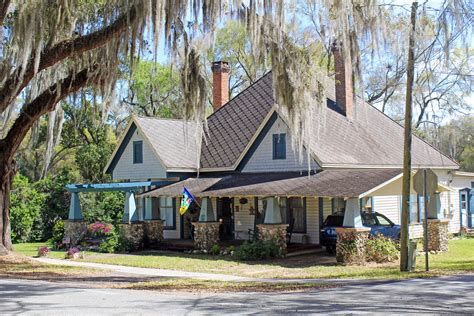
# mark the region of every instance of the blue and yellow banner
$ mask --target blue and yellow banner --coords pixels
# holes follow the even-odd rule
[[[195,202],[195,200],[191,193],[185,188],[184,187],[183,193],[183,197],[182,197],[180,209],[179,208],[180,215],[184,215],[194,200]]]

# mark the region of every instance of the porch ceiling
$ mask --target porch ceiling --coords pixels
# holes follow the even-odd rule
[[[235,174],[213,178],[193,178],[142,194],[141,196],[147,197],[170,196],[181,196],[184,186],[196,197],[237,197],[246,196],[255,197],[278,196],[295,196],[342,197],[358,197],[362,194],[384,183],[400,174],[402,170],[396,169],[378,169],[376,170],[326,170],[309,176],[294,172],[284,173],[253,173]]]

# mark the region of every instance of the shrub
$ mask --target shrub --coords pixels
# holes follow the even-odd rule
[[[70,247],[66,253],[66,258],[69,259],[74,259],[78,258],[80,253],[80,249],[76,247]]]
[[[107,236],[100,244],[99,247],[99,251],[101,252],[108,253],[112,253],[118,249],[119,247],[119,238],[117,233],[112,228],[112,230]]]
[[[366,255],[367,261],[373,261],[378,263],[391,262],[397,260],[399,256],[399,250],[397,249],[397,245],[393,240],[382,235],[379,234],[369,238],[367,242]]]
[[[96,223],[89,224],[87,229],[89,234],[93,237],[99,238],[101,237],[105,237],[107,236],[112,232],[113,228],[112,224],[107,224],[99,222],[94,222]]]
[[[209,252],[210,254],[215,255],[219,255],[220,253],[220,249],[219,245],[216,244],[212,246]]]
[[[52,230],[52,236],[50,240],[51,243],[56,247],[61,248],[64,237],[64,232],[65,234],[64,227],[64,222],[63,220],[59,220],[54,223]]]
[[[41,212],[45,199],[45,195],[36,190],[26,177],[19,174],[14,179],[11,194],[11,205],[10,209],[11,223],[11,233],[13,242],[28,242],[41,240],[42,228]]]
[[[42,247],[38,247],[37,251],[38,255],[38,257],[44,257],[48,255],[49,253],[49,248],[46,246],[40,246]]]
[[[278,257],[282,257],[281,251],[277,244],[273,241],[256,241],[251,243],[246,242],[242,245],[235,251],[235,255],[238,260],[246,261],[263,260]]]

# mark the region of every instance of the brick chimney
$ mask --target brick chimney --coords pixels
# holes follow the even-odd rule
[[[230,67],[228,62],[222,61],[217,61],[212,63],[212,67],[211,67],[213,74],[213,102],[212,107],[213,105],[214,113],[216,111],[223,105],[229,101],[229,77]]]
[[[344,61],[343,50],[341,46],[334,43],[332,49],[334,59],[335,71],[335,86],[336,102],[338,106],[342,109],[348,119],[353,119],[355,114],[354,103],[353,85],[352,78],[352,68],[351,61]]]

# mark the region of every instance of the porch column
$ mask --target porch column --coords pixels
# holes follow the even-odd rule
[[[363,227],[361,216],[359,199],[357,198],[349,198],[346,202],[344,215],[343,224],[344,227],[363,228],[364,226]]]
[[[200,214],[199,218],[199,222],[212,222],[216,221],[214,213],[211,199],[209,197],[205,197],[202,199],[201,206]]]
[[[441,202],[440,193],[438,192],[432,195],[428,202],[428,214],[427,214],[429,219],[442,219],[443,217],[441,210]]]
[[[348,198],[345,205],[345,210],[343,223],[343,227],[337,227],[336,230],[337,235],[336,256],[337,261],[346,264],[351,264],[353,263],[360,264],[365,262],[366,249],[370,228],[363,227],[361,216],[359,198]]]
[[[266,199],[265,213],[264,224],[257,224],[258,239],[264,241],[271,241],[276,243],[280,250],[280,255],[285,255],[287,251],[287,232],[288,224],[283,224],[278,199],[274,197],[271,197]]]
[[[266,206],[265,213],[264,224],[280,224],[282,223],[281,212],[279,206],[278,199],[274,197],[272,197],[266,199]]]
[[[72,192],[71,197],[69,213],[69,220],[81,220],[83,219],[81,209],[79,196],[78,192]]]
[[[137,212],[136,207],[135,195],[133,191],[127,191],[125,197],[124,211],[123,218],[123,222],[127,223],[128,222],[136,221],[138,220],[138,216]]]
[[[201,206],[199,220],[198,222],[193,222],[192,224],[194,227],[194,246],[196,249],[206,253],[211,250],[214,245],[218,245],[219,239],[219,229],[220,223],[216,221],[214,213],[211,199],[208,197],[203,197],[201,202]]]

